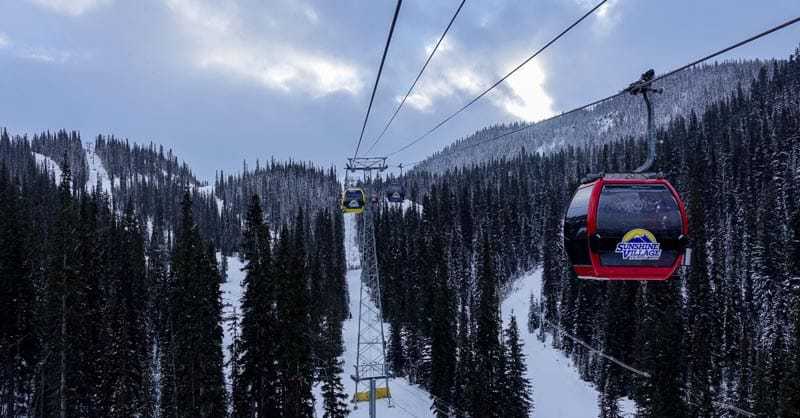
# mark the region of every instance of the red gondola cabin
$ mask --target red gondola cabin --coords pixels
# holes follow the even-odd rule
[[[667,180],[659,176],[647,174],[608,174],[590,178],[575,192],[566,214],[563,230],[565,250],[578,277],[584,279],[611,280],[665,280],[671,277],[683,262],[684,250],[688,241],[688,221],[683,202],[677,192]]]

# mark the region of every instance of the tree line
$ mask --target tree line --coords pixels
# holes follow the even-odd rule
[[[324,417],[336,418],[345,417],[348,411],[340,375],[342,371],[339,357],[343,352],[342,323],[349,315],[345,278],[344,232],[341,214],[324,211],[314,218],[310,230],[303,211],[299,211],[291,225],[282,226],[277,239],[273,239],[258,197],[254,195],[249,204],[242,240],[240,257],[245,263],[244,293],[241,308],[241,333],[232,346],[232,377],[233,417],[311,417],[314,413],[311,389],[316,379],[322,382]],[[309,247],[309,239],[315,237],[319,245]]]
[[[384,304],[391,327],[390,351],[393,370],[422,380],[434,393],[465,393],[456,378],[443,390],[433,387],[434,354],[460,344],[460,337],[475,332],[482,291],[480,276],[486,236],[492,265],[496,267],[496,287],[501,293],[520,273],[537,267],[543,272],[542,300],[532,297],[528,330],[552,334],[552,344],[572,360],[583,378],[598,387],[601,417],[619,417],[619,399],[626,396],[636,401],[639,417],[734,417],[731,405],[764,417],[794,417],[800,410],[798,380],[800,368],[800,298],[797,293],[800,267],[800,51],[788,59],[765,63],[747,85],[735,87],[730,94],[710,103],[702,112],[675,117],[658,131],[658,158],[655,165],[674,184],[687,203],[693,252],[693,265],[682,270],[680,278],[661,283],[610,283],[578,280],[568,264],[563,250],[561,229],[565,209],[581,178],[590,173],[630,171],[647,157],[643,139],[627,136],[606,144],[565,147],[550,153],[528,153],[436,174],[415,170],[400,179],[414,200],[422,204],[423,212],[386,208],[378,219],[379,255],[385,295]],[[603,352],[649,374],[649,378],[632,374],[562,335],[562,329]],[[476,351],[456,349],[456,369]],[[466,406],[480,397],[451,401]],[[480,375],[476,369],[463,369],[466,377]]]
[[[265,386],[274,387],[272,416],[313,416],[311,386],[322,383],[325,407],[332,417],[341,417],[346,409],[340,380],[341,322],[348,313],[344,279],[345,265],[342,214],[328,210],[308,212],[298,209],[296,216],[276,233],[270,233],[260,211],[261,198],[254,194],[241,254],[248,268],[241,315],[224,318],[220,287],[226,278],[224,261],[214,243],[203,235],[193,200],[199,195],[186,188],[171,226],[168,216],[148,218],[152,227],[147,228],[132,201],[112,204],[108,194],[75,186],[68,155],[61,159],[62,176],[57,184],[36,165],[26,138],[10,138],[4,133],[0,140],[0,381],[0,417],[198,417],[253,416],[255,408],[264,406]],[[223,326],[235,327],[233,344],[223,348]],[[224,376],[226,349],[232,374]]]
[[[403,376],[427,389],[433,397],[432,408],[439,417],[527,417],[532,410],[532,383],[526,372],[525,358],[515,318],[504,330],[499,311],[501,290],[508,281],[507,269],[533,266],[534,254],[515,260],[501,251],[512,251],[516,242],[528,245],[522,238],[510,244],[499,236],[515,223],[499,214],[489,223],[489,217],[477,219],[472,215],[480,210],[490,210],[498,201],[486,195],[471,206],[462,206],[458,196],[469,195],[470,189],[467,182],[460,193],[453,193],[447,182],[431,185],[430,192],[421,197],[421,210],[413,206],[404,211],[399,206],[387,205],[375,218],[376,245],[383,295],[384,318],[389,324],[387,360],[394,375]],[[513,233],[521,235],[526,228],[519,228]]]

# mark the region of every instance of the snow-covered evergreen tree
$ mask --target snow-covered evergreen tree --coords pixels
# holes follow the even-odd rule
[[[505,364],[505,387],[501,389],[505,392],[502,397],[504,401],[503,409],[505,417],[516,418],[525,418],[529,417],[534,408],[533,399],[533,387],[531,381],[527,374],[526,358],[520,338],[516,317],[512,314],[509,324],[505,332],[505,342],[507,357]]]

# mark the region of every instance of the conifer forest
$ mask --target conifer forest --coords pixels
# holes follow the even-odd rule
[[[603,0],[522,63],[492,75],[459,69],[455,55],[471,45],[465,32],[498,25],[478,4],[419,5],[411,0],[381,2],[381,16],[361,15],[380,36],[370,34],[370,68],[349,69],[343,56],[319,54],[266,41],[253,51],[244,46],[248,18],[263,23],[253,4],[167,0],[164,7],[178,17],[182,30],[217,47],[199,60],[196,71],[218,68],[282,97],[275,109],[258,109],[261,125],[249,144],[276,148],[273,154],[243,149],[237,120],[228,120],[232,133],[208,156],[202,147],[158,137],[103,133],[68,126],[52,129],[44,109],[39,125],[0,110],[0,418],[423,418],[800,418],[800,48],[796,40],[781,56],[724,55],[800,23],[799,17],[752,36],[728,47],[677,68],[646,72],[630,86],[611,85],[613,95],[572,109],[558,100],[549,114],[527,119],[510,110],[526,105],[522,96],[503,102],[521,84],[510,77],[551,46],[551,55],[571,30],[600,18],[592,43],[614,31],[629,3]],[[297,138],[323,128],[327,141],[339,141],[337,105],[350,96],[361,97],[355,153],[349,141],[333,159],[297,157],[282,150],[308,145]],[[56,53],[19,39],[13,25],[0,30],[0,58],[69,66],[93,53]],[[398,81],[400,55],[409,42],[410,24],[434,26],[423,11],[451,18],[444,31],[431,35],[416,79]],[[115,1],[33,0],[17,9],[0,4],[0,13],[30,9],[80,20],[122,6]],[[320,4],[277,6],[291,11],[265,24],[264,34],[295,18],[307,21],[280,37],[309,36],[334,12]],[[469,134],[456,139],[449,130],[435,152],[419,151],[411,163],[398,156],[445,126],[473,116]],[[158,95],[169,104],[148,103],[167,115],[179,106],[165,97],[183,95],[201,76],[191,75]],[[508,112],[488,123],[465,110],[480,101]],[[467,102],[453,114],[434,113],[435,101],[455,93]],[[255,112],[243,84],[224,87],[227,95],[242,98],[242,121]],[[272,48],[285,60],[275,68],[247,54]],[[264,127],[282,124],[287,111],[303,125],[298,133]],[[180,132],[201,132],[220,121],[200,116]],[[82,111],[66,107],[54,121],[75,119],[75,126],[86,127]],[[329,117],[301,113],[303,94]],[[414,116],[403,126],[405,142],[392,138],[392,122]],[[381,155],[373,151],[386,134],[398,148]],[[208,163],[236,152],[238,168]],[[0,98],[13,102],[14,87],[0,80]],[[442,115],[447,116],[420,137],[417,132]],[[213,103],[216,113],[230,115],[225,103]],[[525,82],[540,88],[534,73],[525,73]],[[181,99],[211,104],[198,93]],[[683,63],[681,49],[664,62]],[[181,39],[162,34],[165,45]],[[405,64],[418,69],[418,56]],[[440,70],[437,60],[454,65]]]

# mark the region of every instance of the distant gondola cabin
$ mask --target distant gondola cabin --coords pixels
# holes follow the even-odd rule
[[[365,192],[359,188],[350,188],[345,190],[342,194],[341,207],[344,213],[363,213],[366,203],[366,199]]]
[[[404,189],[401,185],[397,184],[392,184],[387,187],[386,193],[386,197],[389,202],[394,203],[402,203],[405,199],[405,193]]]

